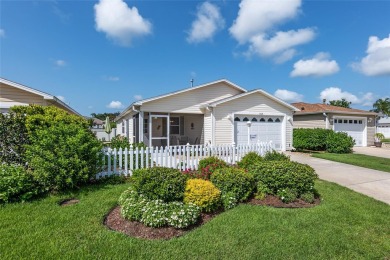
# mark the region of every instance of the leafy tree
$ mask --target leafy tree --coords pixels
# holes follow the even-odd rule
[[[109,117],[110,121],[114,121],[114,120],[120,113],[121,112],[116,112],[114,113],[101,113],[95,114],[97,113],[91,113],[91,116],[95,118],[99,119],[103,121],[105,120],[107,116]]]
[[[351,102],[348,101],[344,98],[340,99],[342,100],[333,100],[329,102],[329,105],[337,106],[339,107],[350,108]]]
[[[376,100],[374,104],[373,103],[373,108],[374,109],[370,110],[378,113],[380,112],[386,115],[390,116],[390,98],[386,98],[384,99],[380,99]]]

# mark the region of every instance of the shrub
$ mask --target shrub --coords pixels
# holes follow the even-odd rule
[[[270,194],[271,192],[270,190],[263,182],[259,181],[258,183],[257,181],[256,189],[255,198],[261,200],[265,198],[267,194]]]
[[[326,150],[326,141],[328,137],[328,136],[332,131],[333,130],[317,128],[313,129],[300,128],[298,129],[294,129],[293,132],[293,145],[295,149],[300,150],[324,151]]]
[[[21,166],[13,165],[0,164],[0,203],[4,203],[14,201],[25,201],[31,198],[39,193],[39,189],[33,179],[32,175],[28,172]]]
[[[141,222],[147,226],[155,227],[172,226],[176,228],[184,228],[196,223],[200,215],[200,208],[193,204],[185,204],[181,202],[174,202],[166,203],[161,200],[148,201],[144,206],[142,210],[143,212]]]
[[[122,194],[119,200],[119,202],[121,206],[121,215],[126,219],[133,221],[141,221],[144,211],[145,206],[146,206],[149,201],[142,195],[139,195],[134,191],[130,189],[122,193]]]
[[[255,152],[249,152],[237,163],[238,167],[245,169],[246,169],[250,166],[249,165],[259,162],[261,162],[263,159],[260,155]]]
[[[68,114],[66,111],[52,106],[45,107],[34,105],[28,106],[17,106],[10,109],[19,116],[25,116],[25,124],[28,134],[30,143],[25,146],[25,156],[29,166],[33,171],[33,178],[46,190],[61,190],[74,187],[86,182],[93,177],[94,177],[101,167],[101,142],[97,140],[93,133],[89,130],[88,123],[85,119],[77,116]]]
[[[245,170],[237,168],[223,168],[216,171],[211,177],[212,182],[217,188],[221,190],[222,194],[232,193],[238,201],[244,201],[252,194],[254,187],[254,178],[248,173]]]
[[[297,193],[294,189],[288,188],[284,188],[286,189],[281,189],[277,191],[277,196],[285,203],[289,203],[295,201],[297,198]]]
[[[313,203],[315,198],[315,196],[313,192],[306,192],[308,193],[301,194],[300,198],[306,202],[311,203]]]
[[[162,167],[154,167],[152,168],[135,170],[133,173],[133,182],[134,188],[139,194],[143,194],[145,196],[150,200],[163,200],[164,202],[177,201],[181,201],[183,198],[186,182],[187,177],[178,170],[170,168]]]
[[[126,137],[124,137],[119,135],[112,138],[111,139],[110,147],[113,149],[115,148],[119,149],[120,148],[124,149],[126,148],[130,148],[130,144],[131,146],[129,139]]]
[[[353,138],[346,133],[344,132],[331,132],[331,133],[326,141],[326,151],[330,153],[351,153],[352,149],[355,144],[355,142]]]
[[[198,221],[200,214],[200,208],[197,206],[193,204],[186,204],[179,202],[172,202],[168,204],[169,208],[167,219],[168,225],[172,226],[176,228],[185,228],[196,223]]]
[[[4,114],[0,113],[0,163],[26,165],[25,152],[25,145],[29,143],[29,140],[26,126],[25,125],[25,119],[24,115],[19,115],[12,112],[8,114]]]
[[[267,161],[290,161],[290,157],[280,152],[274,150],[272,151],[268,151],[264,156],[264,160]]]
[[[229,192],[225,194],[222,194],[221,198],[222,204],[224,208],[224,210],[228,210],[237,206],[238,202],[238,201],[234,193],[230,192]]]
[[[220,203],[220,198],[221,192],[209,181],[198,179],[189,179],[187,182],[184,195],[184,203],[192,203],[200,207],[201,210],[205,212],[211,212],[217,209]]]
[[[313,168],[307,165],[291,161],[265,161],[251,166],[248,173],[252,174],[257,182],[262,182],[269,190],[270,194],[276,194],[280,190],[287,189],[291,189],[296,191],[298,196],[307,192],[312,192],[314,188],[314,182],[318,177]]]
[[[203,159],[199,161],[199,164],[198,169],[205,178],[205,179],[209,179],[211,174],[214,173],[215,170],[227,167],[227,166],[226,162],[214,156],[212,156]]]

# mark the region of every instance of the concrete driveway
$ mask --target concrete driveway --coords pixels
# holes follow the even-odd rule
[[[389,158],[390,160],[390,149],[382,147],[383,148],[371,147],[354,147],[353,149],[354,153],[380,157],[387,158]],[[389,163],[390,165],[390,162]]]
[[[331,161],[312,157],[307,154],[295,153],[287,153],[290,155],[292,160],[309,165],[314,168],[321,179],[339,184],[355,191],[366,195],[386,203],[390,205],[390,173],[365,168]]]

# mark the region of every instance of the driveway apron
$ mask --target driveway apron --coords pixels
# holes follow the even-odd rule
[[[307,154],[295,153],[287,153],[291,156],[291,160],[310,165],[315,169],[320,179],[336,183],[373,198],[386,203],[390,205],[390,173],[351,165],[312,157]]]

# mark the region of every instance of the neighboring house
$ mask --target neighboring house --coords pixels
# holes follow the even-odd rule
[[[75,115],[81,116],[80,114],[62,101],[54,96],[32,88],[13,82],[3,78],[0,78],[0,113],[7,113],[10,107],[18,105],[26,105],[33,104],[45,106],[55,106]]]
[[[249,91],[227,80],[219,80],[210,83],[185,89],[159,96],[134,102],[115,119],[117,123],[117,134],[128,137],[131,142],[143,142],[149,146],[158,146],[192,144],[208,144],[212,145],[227,144],[253,144],[264,141],[272,141],[278,150],[288,150],[292,148],[292,128],[293,112],[299,110],[291,105],[260,89]]]
[[[387,138],[390,138],[390,117],[386,116],[381,116],[377,121],[377,132],[380,133],[385,134],[383,135]]]
[[[356,142],[355,146],[369,146],[374,145],[375,121],[377,114],[378,113],[361,110],[341,107],[324,104],[312,104],[300,102],[291,104],[300,110],[294,114],[294,128],[319,128],[332,129],[335,131],[340,131],[348,133]]]

